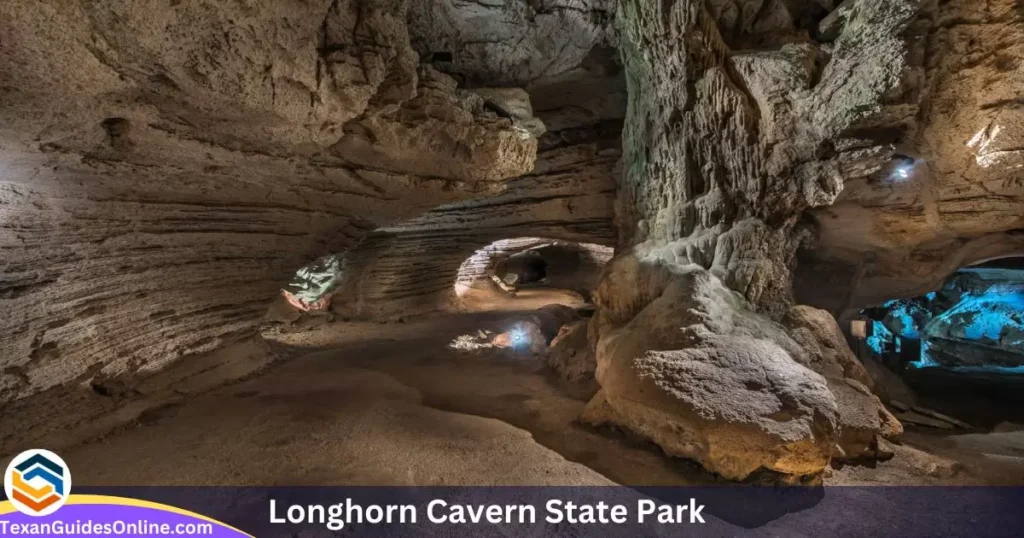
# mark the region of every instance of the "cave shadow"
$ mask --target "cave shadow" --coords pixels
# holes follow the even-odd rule
[[[605,437],[613,438],[630,447],[647,451],[664,459],[667,466],[689,484],[681,487],[647,486],[627,486],[641,495],[665,503],[684,505],[693,497],[706,506],[705,513],[723,521],[747,529],[758,528],[789,514],[812,509],[825,498],[825,487],[820,484],[783,484],[784,476],[762,468],[743,481],[730,480],[707,470],[696,461],[666,455],[658,445],[620,428],[610,426],[592,427],[577,422],[574,426],[596,432]],[[577,461],[621,482],[629,483],[628,477],[617,476],[595,461]]]
[[[580,409],[589,399],[587,394],[568,394],[548,371],[540,358],[509,357],[497,348],[471,354],[452,349],[446,344],[456,337],[510,317],[510,311],[481,314],[455,314],[436,326],[436,317],[426,322],[430,332],[413,331],[413,338],[390,338],[389,329],[418,324],[421,320],[412,320],[404,324],[383,324],[367,339],[349,340],[339,347],[329,346],[321,350],[300,349],[304,363],[317,370],[350,367],[379,371],[420,392],[423,405],[440,411],[479,416],[501,421],[529,432],[537,443],[626,487],[624,495],[685,506],[691,497],[706,506],[704,513],[727,523],[749,529],[761,527],[789,514],[810,509],[818,505],[824,497],[824,487],[811,485],[783,486],[779,475],[763,470],[744,482],[730,481],[706,470],[695,461],[667,456],[657,445],[621,429],[608,427],[594,427],[580,423],[577,414],[554,428],[545,418],[544,408],[572,399]],[[454,392],[450,389],[432,388],[430,379],[463,369],[480,369],[475,375],[506,379],[509,385],[476,386]],[[534,415],[523,408],[534,403],[541,412]],[[539,385],[522,385],[528,377],[540,381]],[[659,484],[663,486],[633,486],[629,484]],[[432,369],[436,365],[437,371],[422,370],[425,365]],[[474,372],[465,378],[472,382]]]

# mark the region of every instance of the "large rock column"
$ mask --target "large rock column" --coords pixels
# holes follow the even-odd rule
[[[624,167],[618,211],[622,255],[611,263],[596,298],[600,310],[590,329],[597,351],[599,391],[583,417],[593,423],[616,423],[652,439],[670,454],[691,458],[729,478],[742,479],[761,467],[789,475],[812,475],[822,470],[832,456],[855,457],[874,453],[876,434],[897,435],[901,427],[868,391],[869,380],[846,346],[833,318],[812,309],[792,308],[790,274],[797,246],[813,232],[799,223],[805,209],[831,204],[849,179],[870,175],[898,163],[892,141],[915,113],[914,67],[907,57],[903,35],[919,7],[916,0],[864,0],[846,3],[830,13],[822,6],[795,8],[786,3],[723,2],[623,0],[617,17],[630,97],[624,137]],[[835,42],[818,42],[807,35],[820,24],[820,35]]]

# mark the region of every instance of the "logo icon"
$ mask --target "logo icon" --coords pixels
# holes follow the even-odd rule
[[[32,516],[45,516],[53,513],[65,503],[71,489],[71,478],[69,468],[60,457],[49,451],[36,449],[24,452],[18,455],[8,466],[4,476],[4,491],[14,507],[22,513]]]

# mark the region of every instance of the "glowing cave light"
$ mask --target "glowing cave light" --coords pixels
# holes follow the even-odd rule
[[[510,338],[512,347],[516,347],[517,348],[529,345],[529,337],[526,332],[522,329],[518,328],[513,328],[509,333]]]
[[[982,293],[964,293],[957,304],[937,318],[939,322],[952,327],[958,327],[962,334],[957,336],[970,340],[986,340],[999,342],[1005,329],[1021,328],[1024,309],[1024,291],[1005,286],[994,286]]]
[[[892,176],[895,182],[900,182],[908,180],[911,176],[913,165],[909,164],[905,164],[897,167],[893,172]]]
[[[1024,292],[1017,286],[993,286],[981,292],[969,292],[962,294],[954,306],[935,317],[929,324],[929,332],[955,340],[977,342],[1010,350],[1024,350],[1024,339],[1016,336],[1024,333]],[[979,366],[961,366],[953,368],[959,371],[965,371],[1024,374],[1024,367],[1004,367],[993,365]],[[909,363],[912,368],[923,368],[943,366],[930,355],[930,343],[927,338],[922,343],[920,360]]]
[[[904,356],[919,343],[921,353],[905,364],[912,369],[939,368],[961,372],[993,373],[1019,375],[1024,373],[1024,273],[1017,269],[963,269],[938,292],[930,292],[919,298],[889,300],[879,307],[861,313],[871,318],[871,330],[866,342],[872,353],[899,362],[904,357],[896,357],[902,350]]]

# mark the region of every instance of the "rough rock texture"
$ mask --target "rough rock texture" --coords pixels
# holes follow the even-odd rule
[[[514,120],[516,127],[536,135],[543,124],[534,172],[507,183],[503,191],[494,195],[481,195],[471,201],[444,205],[415,219],[379,229],[344,255],[345,268],[333,304],[341,315],[356,318],[388,319],[458,308],[459,302],[453,291],[462,264],[473,265],[473,254],[497,242],[513,238],[534,237],[607,246],[615,243],[614,213],[615,177],[621,152],[621,135],[626,99],[621,66],[616,60],[614,51],[593,40],[591,54],[578,55],[575,50],[584,43],[575,39],[572,46],[544,50],[547,58],[561,67],[516,78],[517,83],[528,84],[528,98],[516,89],[472,88],[488,108]],[[487,44],[473,37],[480,24],[525,24],[515,32],[531,34],[554,19],[542,3],[529,8],[535,16],[490,20],[507,8],[517,12],[527,4],[489,5],[440,2],[423,2],[436,8],[429,14],[414,12],[409,15],[424,59],[432,50],[423,46],[425,29],[456,31],[455,27],[426,26],[424,17],[441,17],[441,10],[467,10],[459,16],[474,22],[464,33],[446,34],[445,43],[464,39],[466,49],[508,46],[487,33]],[[473,66],[460,71],[450,62],[436,61],[432,64],[458,77],[493,86],[510,82],[491,70]],[[572,9],[558,8],[560,25],[588,24],[587,34],[607,38],[609,21],[602,17],[589,18]],[[529,72],[528,60],[514,68],[502,63],[509,73],[521,68]],[[512,61],[512,56],[487,57],[490,63]],[[525,117],[532,109],[536,122]]]
[[[558,334],[551,343],[549,354],[545,361],[562,379],[572,384],[593,387],[596,392],[595,374],[596,368],[596,359],[588,337],[589,320],[582,320],[562,326]]]
[[[352,318],[389,319],[444,310],[457,310],[460,304],[454,289],[458,281],[465,285],[476,279],[478,269],[485,273],[488,262],[475,253],[492,249],[494,254],[515,250],[518,243],[502,243],[506,240],[525,238],[524,247],[536,238],[544,239],[539,243],[550,243],[554,240],[595,245],[592,250],[602,259],[615,240],[614,213],[615,175],[620,154],[617,138],[620,132],[613,120],[587,116],[562,126],[558,131],[549,131],[540,138],[542,147],[533,173],[508,182],[500,194],[442,206],[412,220],[376,231],[360,244],[345,254],[346,270],[333,299],[335,312]],[[551,113],[560,114],[565,108],[554,108]],[[550,113],[538,112],[543,119]]]
[[[269,302],[296,269],[323,255],[343,251],[379,226],[409,218],[440,204],[499,190],[499,181],[531,171],[537,142],[520,124],[488,107],[481,95],[458,90],[454,80],[421,63],[406,31],[406,4],[403,0],[218,2],[199,0],[173,2],[105,1],[4,2],[0,7],[0,265],[0,300],[6,315],[0,319],[0,404],[61,384],[147,372],[184,355],[205,351],[252,334]]]
[[[831,456],[856,457],[877,451],[878,436],[897,436],[899,427],[869,393],[869,378],[852,362],[833,320],[802,302],[839,314],[930,290],[961,265],[1024,250],[1024,115],[1019,88],[1024,87],[1024,12],[1018,0],[665,0],[425,0],[107,0],[10,0],[0,5],[0,303],[0,402],[7,417],[33,405],[55,415],[72,400],[55,397],[69,384],[94,385],[98,393],[141,390],[134,380],[184,355],[205,352],[252,334],[269,302],[297,269],[330,254],[334,260],[295,283],[317,305],[335,288],[334,306],[353,317],[398,317],[450,306],[460,264],[494,241],[527,236],[618,247],[595,296],[599,310],[587,331],[601,388],[585,418],[627,427],[732,479],[763,468],[794,475],[817,474]]]
[[[914,160],[905,179],[888,168],[861,179],[846,178],[844,190],[833,206],[811,212],[821,234],[815,246],[802,252],[797,288],[798,298],[836,313],[848,313],[895,298],[916,296],[937,289],[948,276],[965,265],[1024,251],[1024,143],[1024,109],[1021,105],[1021,89],[1024,85],[1024,12],[1019,1],[926,0],[906,30],[905,63],[914,75],[905,80],[899,92],[911,98],[903,132],[889,132],[900,153]]]
[[[529,264],[541,260],[546,270],[544,285],[561,289],[574,291],[588,298],[596,287],[605,266],[612,257],[613,248],[590,243],[568,243],[535,238],[500,240],[477,251],[460,266],[456,282],[456,295],[471,288],[490,289],[493,276],[507,282],[510,278],[522,282],[522,274],[529,271]]]
[[[355,318],[383,318],[407,316],[458,307],[455,289],[461,265],[478,250],[498,240],[521,236],[609,244],[614,242],[612,221],[614,184],[611,173],[617,159],[617,151],[606,155],[592,148],[576,154],[580,167],[562,170],[545,170],[540,163],[535,175],[513,180],[501,195],[441,207],[411,221],[375,232],[358,246],[346,253],[347,269],[333,301],[336,312]]]
[[[612,263],[598,292],[596,325],[597,379],[603,389],[589,406],[588,420],[621,424],[654,440],[670,453],[696,459],[710,469],[732,478],[742,478],[761,467],[787,474],[815,474],[825,466],[835,445],[855,445],[886,431],[876,400],[867,391],[849,392],[845,380],[831,391],[826,377],[814,371],[806,357],[838,342],[825,332],[796,343],[776,321],[791,309],[792,268],[797,250],[815,231],[801,222],[803,211],[835,202],[845,185],[901,163],[891,135],[902,132],[918,108],[908,85],[917,78],[904,34],[920,7],[917,0],[861,0],[843,18],[832,43],[819,42],[806,31],[827,12],[790,9],[790,3],[774,2],[750,11],[746,2],[621,2],[617,18],[629,92],[629,106],[624,135],[624,173],[617,202],[622,256]],[[844,437],[843,422],[852,429],[867,424],[877,429]],[[866,412],[864,418],[841,412],[848,402]]]
[[[417,51],[441,69],[471,83],[496,84],[506,86],[525,86],[541,79],[548,79],[571,72],[579,67],[595,49],[604,46],[609,40],[611,14],[614,10],[615,0],[546,0],[501,2],[450,0],[421,0],[411,8],[410,28]]]
[[[838,437],[834,457],[846,459],[877,455],[879,436],[895,441],[903,432],[902,426],[872,391],[874,382],[866,369],[850,349],[834,317],[825,311],[805,306],[797,306],[790,309],[783,321],[791,336],[807,354],[803,362],[825,378],[829,388],[836,400],[838,415]]]
[[[597,379],[602,389],[589,404],[582,419],[593,424],[620,424],[657,442],[668,454],[692,459],[730,479],[742,479],[762,467],[790,475],[810,475],[819,472],[829,460],[836,437],[836,402],[824,378],[796,360],[803,352],[781,326],[753,312],[744,297],[726,288],[718,278],[696,265],[646,264],[628,256],[614,260],[597,293]],[[609,312],[625,313],[636,312],[616,323],[607,317]]]

